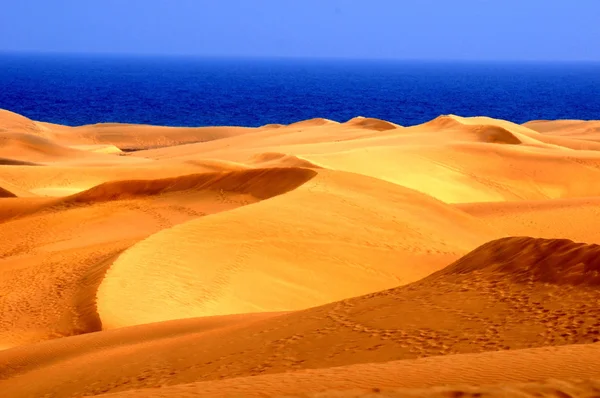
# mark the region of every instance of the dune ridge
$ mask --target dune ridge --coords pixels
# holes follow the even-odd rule
[[[287,168],[281,169],[270,168],[266,169],[253,169],[242,171],[237,171],[197,174],[163,179],[149,180],[130,180],[106,182],[82,192],[66,197],[60,201],[65,204],[86,203],[135,198],[135,197],[157,195],[180,191],[197,190],[225,191],[251,195],[259,199],[267,199],[294,189],[309,180],[317,174],[313,171],[300,168]]]
[[[489,272],[495,274],[500,274],[514,282],[520,283],[527,282],[539,282],[555,284],[582,285],[596,286],[600,284],[600,246],[595,244],[577,243],[567,239],[539,239],[528,237],[508,237],[489,242],[473,251],[456,262],[429,277],[451,274],[469,274],[479,272]]]

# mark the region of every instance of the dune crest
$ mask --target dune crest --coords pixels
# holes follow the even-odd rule
[[[393,130],[402,127],[395,124],[384,120],[373,118],[367,118],[359,116],[349,120],[343,124],[346,126],[358,127],[380,131]]]
[[[265,167],[300,167],[318,169],[323,167],[300,157],[292,155],[287,155],[283,153],[270,152],[253,155],[250,159],[249,163]]]
[[[486,243],[438,273],[431,276],[454,274],[482,273],[501,274],[503,278],[516,282],[537,282],[572,285],[600,286],[600,246],[594,244],[576,243],[567,239],[539,239],[528,237],[508,237]]]
[[[26,117],[4,109],[0,109],[0,134],[9,133],[25,133],[43,137],[50,136],[46,134],[47,130],[32,120]]]
[[[63,199],[62,203],[70,204],[109,201],[164,194],[173,192],[193,190],[198,191],[204,190],[233,192],[241,194],[248,194],[260,199],[267,199],[293,189],[306,182],[316,175],[314,171],[298,168],[273,169],[252,169],[241,171],[206,173],[155,180],[136,180],[114,181],[105,183]]]
[[[337,125],[341,124],[339,122],[324,118],[311,118],[313,119],[304,120],[292,123],[286,126],[289,127],[314,127],[328,125]]]

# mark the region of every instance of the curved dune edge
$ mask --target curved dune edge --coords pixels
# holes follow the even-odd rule
[[[290,396],[315,397],[371,397],[370,393],[381,391],[371,396],[387,396],[388,391],[395,393],[390,397],[430,396],[429,393],[438,393],[444,397],[461,395],[442,395],[441,392],[480,391],[503,392],[508,387],[522,389],[545,386],[540,384],[514,385],[520,383],[535,381],[542,382],[548,379],[600,379],[600,344],[537,348],[472,354],[461,354],[373,364],[365,364],[273,374],[170,386],[160,388],[125,391],[99,395],[106,398],[127,397],[178,397],[257,396],[281,397]],[[476,386],[500,384],[506,384],[496,387],[478,387]],[[364,391],[347,391],[361,388]],[[600,381],[593,384],[600,385]]]
[[[308,181],[316,175],[314,171],[301,168],[262,168],[237,171],[205,173],[161,179],[147,180],[113,181],[104,183],[82,192],[63,198],[60,202],[66,204],[89,203],[165,194],[174,192],[194,190],[198,191],[205,190],[235,192],[241,194],[248,194],[262,200],[290,191]]]
[[[183,318],[266,311],[285,311],[305,308],[414,281],[451,261],[494,235],[483,223],[432,198],[414,191],[367,177],[321,169],[315,178],[292,191],[267,201],[190,221],[156,233],[124,252],[110,269],[100,287],[98,299],[100,314],[106,329]],[[370,208],[373,201],[380,201],[377,209]],[[329,284],[332,279],[341,281],[334,287]],[[129,295],[140,296],[142,300],[130,300]],[[429,213],[427,219],[421,216],[424,212]],[[370,225],[360,230],[355,226]],[[395,238],[398,234],[404,237],[400,241]]]
[[[0,291],[11,293],[0,295],[0,345],[5,348],[98,330],[100,325],[94,304],[98,285],[110,260],[108,256],[124,250],[155,232],[192,219],[236,208],[259,200],[248,195],[216,191],[174,191],[163,195],[137,197],[127,200],[80,203],[76,206],[68,206],[58,200],[42,198],[0,200],[0,219],[3,223],[0,229],[0,257],[3,257],[0,281]]]
[[[343,124],[347,126],[358,127],[379,131],[392,130],[403,127],[401,126],[384,120],[373,118],[368,118],[360,116],[351,119],[344,123]]]
[[[21,206],[13,211],[7,211],[11,218],[28,216],[40,211],[56,209],[63,210],[71,206],[87,206],[99,203],[164,195],[187,191],[203,192],[204,191],[221,192],[225,195],[231,193],[243,195],[249,195],[259,200],[267,199],[294,189],[314,177],[316,173],[311,170],[291,167],[289,168],[268,168],[246,169],[239,171],[201,173],[160,179],[110,181],[71,195],[58,198],[45,198],[28,206]],[[67,188],[63,188],[60,192],[67,193],[71,190]],[[47,192],[39,189],[34,192]]]
[[[324,118],[311,118],[313,119],[309,119],[296,122],[287,125],[287,127],[313,127],[329,125],[337,125],[341,124],[339,122]]]
[[[215,172],[236,171],[240,171],[249,169],[251,167],[245,164],[237,162],[220,160],[216,159],[187,159],[182,161],[185,163],[196,166],[202,168],[204,172]]]
[[[47,129],[44,128],[37,123],[26,117],[21,115],[4,109],[0,109],[0,133],[9,132],[25,132],[41,136],[46,136]]]
[[[266,152],[253,155],[247,162],[254,165],[262,167],[299,167],[317,169],[323,168],[315,163],[307,160],[299,156],[284,154],[286,153],[270,152]]]

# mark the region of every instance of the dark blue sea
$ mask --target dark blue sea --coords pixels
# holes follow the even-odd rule
[[[358,115],[383,119],[403,125],[419,124],[443,114],[466,116],[484,115],[520,123],[534,119],[600,119],[600,63],[505,63],[268,59],[234,59],[132,56],[0,54],[0,107],[22,114],[32,119],[70,125],[78,125],[102,122],[119,122],[182,126],[228,125],[257,126],[269,123],[289,123],[315,117],[344,121]]]

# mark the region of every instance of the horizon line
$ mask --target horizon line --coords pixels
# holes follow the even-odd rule
[[[79,56],[134,57],[169,58],[210,59],[241,59],[264,60],[312,60],[335,61],[387,61],[416,62],[443,62],[494,63],[600,63],[600,59],[524,59],[508,58],[504,59],[496,58],[452,58],[382,57],[329,56],[289,55],[234,55],[212,54],[172,53],[116,52],[104,52],[100,51],[94,52],[60,51],[48,50],[4,50],[0,49],[0,55],[46,55]]]

